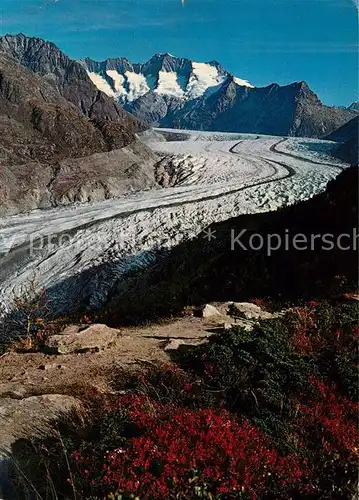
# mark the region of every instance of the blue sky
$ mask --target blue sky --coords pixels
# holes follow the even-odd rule
[[[87,56],[99,60],[109,57],[124,56],[135,62],[145,61],[157,52],[166,52],[200,61],[217,60],[231,72],[242,78],[247,79],[257,86],[263,86],[273,82],[284,84],[304,79],[326,104],[337,105],[348,105],[358,98],[358,60],[357,56],[358,16],[355,0],[187,0],[183,6],[181,0],[0,0],[0,34],[22,32],[28,35],[44,37],[53,41],[72,58],[83,58]]]

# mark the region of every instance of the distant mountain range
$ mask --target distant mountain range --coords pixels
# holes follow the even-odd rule
[[[314,137],[322,137],[329,134],[353,118],[359,109],[355,103],[348,109],[340,107],[330,107],[323,105],[317,96],[304,81],[282,86],[274,83],[264,88],[255,87],[248,81],[230,74],[217,62],[200,63],[166,54],[155,54],[149,61],[143,64],[133,64],[125,58],[109,59],[99,63],[88,58],[81,62],[93,83],[108,96],[112,97],[126,109],[149,125],[187,129]]]

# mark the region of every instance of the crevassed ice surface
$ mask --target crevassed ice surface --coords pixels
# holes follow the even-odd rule
[[[20,295],[29,281],[35,279],[37,285],[54,291],[57,303],[66,310],[74,307],[80,298],[94,307],[101,305],[116,282],[124,277],[129,270],[148,266],[155,261],[159,249],[170,249],[185,239],[193,237],[210,224],[243,214],[264,212],[305,200],[325,190],[328,182],[339,174],[347,165],[328,157],[332,143],[322,141],[239,134],[199,132],[172,130],[176,134],[183,133],[188,140],[173,142],[151,142],[147,143],[158,153],[162,165],[176,171],[177,181],[174,187],[142,192],[101,202],[34,212],[0,219],[0,301],[8,306],[15,295]]]

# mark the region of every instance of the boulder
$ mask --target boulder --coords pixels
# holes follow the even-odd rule
[[[209,304],[207,304],[203,307],[202,312],[202,317],[205,318],[210,318],[214,316],[221,316],[221,314],[216,307],[213,306]]]
[[[276,316],[263,310],[257,305],[253,303],[245,302],[236,303],[231,301],[228,305],[229,309],[234,309],[236,313],[232,313],[231,316],[236,317],[240,317],[248,319],[270,319]]]
[[[87,324],[77,325],[73,324],[66,326],[62,331],[57,334],[58,335],[64,335],[64,336],[68,335],[72,335],[76,334],[81,331],[85,330],[89,327],[88,326]]]
[[[183,340],[179,339],[171,339],[167,344],[164,349],[165,351],[169,351],[178,350],[180,346],[184,345],[185,343]]]
[[[77,327],[71,326],[66,328],[61,334],[51,336],[46,340],[44,348],[48,351],[57,354],[66,354],[86,352],[92,350],[99,351],[104,349],[107,347],[117,339],[119,335],[119,331],[108,327],[102,324],[95,324],[81,330],[81,327]]]
[[[223,324],[223,328],[226,332],[227,331],[231,330],[234,326],[237,327],[241,327],[248,331],[249,331],[253,330],[255,321],[247,319],[243,318],[244,319],[237,319],[233,322],[229,323],[227,322]]]
[[[203,338],[202,339],[191,341],[185,341],[181,339],[170,339],[164,349],[166,351],[174,351],[178,350],[183,346],[193,347],[198,346],[204,343],[207,339]]]

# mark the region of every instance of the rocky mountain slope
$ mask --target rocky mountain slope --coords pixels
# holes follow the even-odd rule
[[[104,92],[111,94],[124,104],[130,103],[141,97],[151,90],[157,91],[157,93],[187,100],[195,99],[204,95],[209,95],[214,92],[231,76],[218,62],[214,61],[207,63],[199,63],[183,58],[177,58],[168,53],[164,54],[157,53],[150,60],[143,64],[133,64],[125,58],[109,59],[102,62],[97,62],[88,58],[81,62],[88,72],[90,77],[95,84],[103,87]],[[234,78],[237,85],[254,88],[249,82],[238,78]]]
[[[145,129],[142,123],[126,112],[104,93],[99,91],[95,85],[91,82],[81,64],[72,60],[68,57],[52,43],[39,38],[33,38],[21,34],[17,35],[6,35],[0,38],[0,51],[40,76],[55,88],[68,101],[76,105],[83,114],[94,120],[98,121],[99,126],[105,126],[113,129],[113,134],[116,138],[116,142],[118,146],[126,145],[134,140],[133,133]],[[110,126],[109,121],[116,123]]]
[[[0,110],[2,118],[2,149],[1,153],[2,161],[9,165],[15,164],[22,160],[33,160],[54,162],[67,156],[79,157],[102,151],[108,151],[108,146],[106,137],[96,125],[86,117],[73,105],[64,98],[50,85],[35,74],[13,60],[0,53]]]
[[[334,154],[339,158],[349,163],[358,164],[359,156],[358,137],[359,139],[359,117],[357,116],[341,127],[328,136],[327,135],[327,139],[340,143],[337,149],[334,150]]]
[[[134,132],[138,127],[138,122],[125,112],[110,99],[95,88],[84,73],[84,85],[98,96],[94,103],[107,102],[110,110],[117,113],[113,119],[106,112],[106,107],[94,107],[85,113],[70,100],[66,99],[67,91],[60,92],[58,85],[49,82],[49,74],[45,79],[6,54],[10,51],[0,51],[0,216],[20,211],[71,203],[105,199],[132,191],[156,186],[153,171],[154,154],[137,139]],[[37,53],[38,60],[42,60],[44,45],[40,44]],[[60,59],[67,59],[56,47],[52,55],[60,55]],[[31,63],[31,50],[23,56]],[[9,37],[14,44],[18,37]]]
[[[82,63],[93,83],[109,96],[114,98],[135,115],[149,124],[171,128],[300,136],[321,137],[333,131],[351,119],[356,113],[355,109],[336,108],[324,106],[314,92],[303,81],[284,86],[273,84],[263,88],[256,88],[247,81],[229,74],[218,62],[200,63],[166,54],[157,54],[144,64],[133,64],[124,58],[106,60],[100,63],[87,58]]]
[[[352,103],[348,108],[349,110],[358,111],[359,113],[359,101],[356,101]]]

